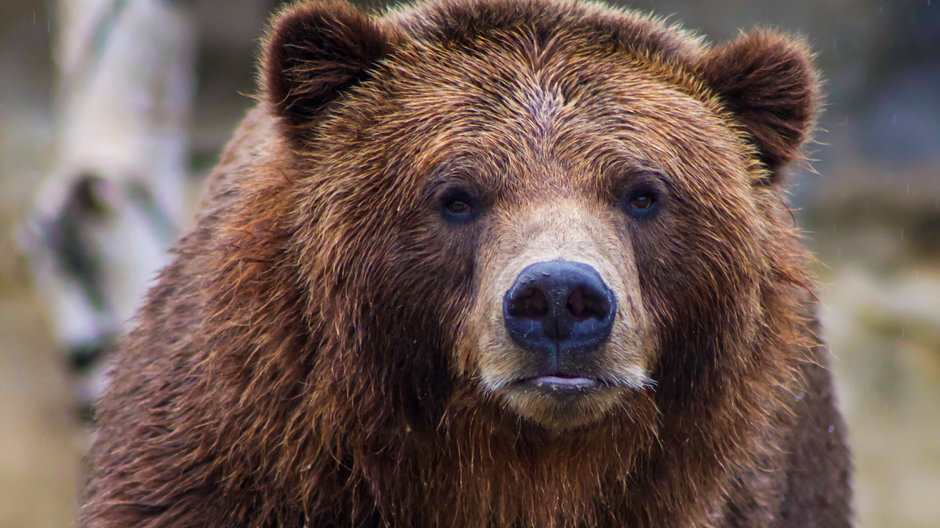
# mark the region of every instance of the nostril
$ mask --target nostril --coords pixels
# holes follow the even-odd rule
[[[567,299],[567,310],[574,316],[576,320],[582,321],[590,318],[594,318],[598,320],[603,320],[608,316],[610,309],[607,299],[592,289],[583,285],[579,285],[572,290]]]
[[[549,303],[547,297],[541,289],[533,286],[531,286],[519,292],[511,298],[507,308],[508,315],[512,317],[521,318],[535,319],[543,317],[547,315],[549,310]]]

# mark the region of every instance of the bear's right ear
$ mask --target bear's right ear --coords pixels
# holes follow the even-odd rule
[[[322,110],[344,90],[368,77],[370,68],[391,52],[394,43],[391,33],[346,1],[316,1],[301,3],[286,9],[276,17],[264,47],[263,68],[263,80],[266,99],[282,122],[284,132],[291,139],[301,141],[309,134],[313,123]]]

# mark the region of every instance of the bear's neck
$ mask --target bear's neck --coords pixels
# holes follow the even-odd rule
[[[613,424],[593,429],[552,434],[523,425],[505,429],[482,420],[472,420],[448,425],[429,436],[416,430],[396,448],[375,445],[368,454],[357,445],[358,459],[352,465],[357,469],[347,475],[346,488],[361,494],[354,502],[373,504],[380,519],[397,519],[392,525],[415,526],[560,526],[569,525],[604,526],[609,519],[625,515],[634,483],[628,478],[654,442],[654,432],[634,427],[626,431],[616,431]]]
[[[703,442],[713,442],[712,438],[689,438],[686,448],[674,445],[664,461],[662,440],[652,425],[657,422],[655,405],[651,400],[648,407],[639,407],[636,413],[650,413],[654,416],[634,416],[634,420],[617,420],[556,434],[478,409],[473,413],[452,416],[433,431],[410,430],[390,437],[358,438],[352,446],[343,488],[354,492],[338,506],[348,515],[353,510],[364,525],[368,518],[390,520],[393,526],[683,526],[686,519],[705,517],[721,497],[725,456],[707,457]],[[676,504],[683,504],[682,510],[670,510]],[[673,519],[666,524],[655,519]]]

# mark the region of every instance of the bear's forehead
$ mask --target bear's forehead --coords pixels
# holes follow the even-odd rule
[[[691,66],[704,52],[701,40],[660,20],[637,13],[563,1],[521,0],[509,3],[490,0],[446,0],[388,13],[382,20],[403,35],[364,88],[346,98],[340,127],[366,142],[370,156],[385,150],[384,160],[433,177],[435,164],[453,165],[463,152],[469,160],[491,159],[497,165],[543,170],[540,165],[592,161],[597,165],[630,158],[637,165],[653,165],[671,172],[681,172],[680,164],[691,160],[701,166],[744,167],[747,163],[720,102],[692,72]]]
[[[471,51],[464,47],[419,43],[407,44],[391,56],[379,76],[396,99],[417,109],[450,104],[482,110],[505,111],[524,109],[533,117],[543,116],[564,106],[575,107],[582,113],[595,111],[597,118],[612,117],[610,110],[625,104],[643,102],[635,110],[650,109],[660,111],[659,106],[686,109],[701,107],[720,113],[711,95],[682,66],[630,55],[594,44],[581,37],[570,37],[564,32],[558,32],[550,41],[533,42],[530,35],[518,33],[481,37],[480,48]]]
[[[649,15],[568,1],[522,0],[511,2],[488,0],[444,0],[388,13],[384,22],[399,29],[405,36],[377,75],[385,88],[372,93],[385,101],[374,108],[399,108],[403,119],[409,116],[429,129],[432,123],[479,129],[515,125],[519,138],[534,139],[553,127],[592,124],[603,126],[607,135],[622,125],[638,126],[643,115],[662,121],[656,132],[666,131],[671,117],[678,124],[724,113],[718,101],[688,67],[704,50],[700,39]],[[632,124],[624,122],[632,114]]]
[[[733,150],[736,140],[707,96],[700,96],[683,83],[688,79],[671,80],[655,63],[578,39],[569,38],[561,31],[556,38],[536,46],[524,32],[487,37],[490,45],[473,54],[460,47],[423,43],[409,44],[391,56],[375,79],[384,89],[371,91],[383,104],[363,104],[356,112],[379,112],[371,121],[376,138],[408,138],[386,144],[415,150],[402,157],[430,162],[452,158],[463,149],[486,153],[489,158],[504,152],[507,158],[525,158],[527,164],[550,156],[554,162],[579,162],[590,156],[598,163],[631,156],[637,164],[663,165],[677,160],[681,154],[704,160],[714,156],[716,143],[725,151]],[[721,160],[722,166],[735,165]]]
[[[415,74],[419,82],[439,76],[439,84],[457,86],[467,93],[472,92],[471,83],[461,82],[467,72],[486,83],[481,88],[509,93],[508,88],[520,88],[517,82],[528,72],[539,72],[542,82],[529,84],[544,89],[553,86],[572,93],[574,87],[608,77],[630,64],[658,75],[687,93],[708,103],[713,99],[703,83],[689,72],[705,50],[701,39],[676,26],[669,26],[660,19],[635,12],[570,1],[520,0],[509,3],[491,0],[446,0],[421,4],[413,8],[389,13],[384,21],[403,36],[397,55],[399,59],[406,58],[407,68],[399,70],[399,75]],[[424,71],[423,65],[443,65],[438,71]]]

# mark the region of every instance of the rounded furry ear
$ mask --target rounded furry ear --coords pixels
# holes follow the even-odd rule
[[[802,40],[769,30],[759,29],[740,36],[728,43],[709,50],[697,65],[698,72],[749,134],[757,147],[763,162],[772,173],[772,181],[779,180],[778,169],[799,155],[799,148],[813,129],[819,103],[819,83],[808,46]]]
[[[296,4],[282,11],[275,19],[264,46],[263,75],[265,98],[282,121],[283,129],[288,137],[299,141],[308,135],[315,120],[325,107],[343,91],[369,77],[371,67],[392,51],[392,39],[388,31],[367,15],[345,1],[315,1]]]

